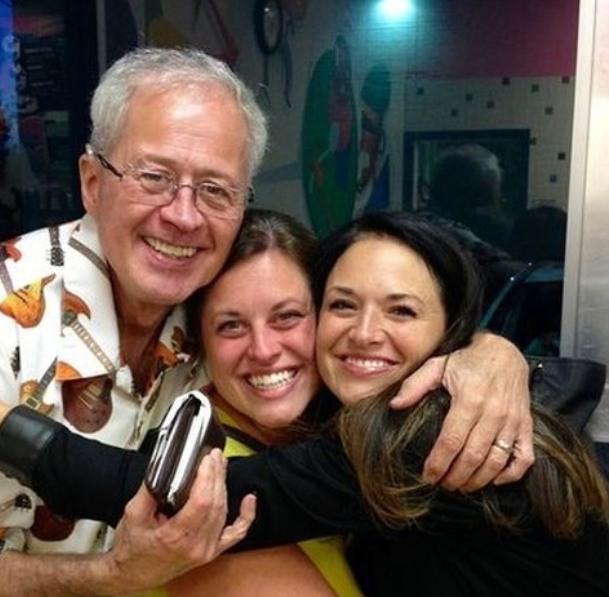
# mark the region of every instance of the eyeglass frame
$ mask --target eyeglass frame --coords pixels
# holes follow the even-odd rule
[[[193,190],[195,208],[201,213],[225,219],[236,219],[241,215],[239,213],[228,215],[224,212],[215,210],[211,207],[209,211],[200,209],[197,199],[198,195],[198,185],[205,183],[210,183],[224,190],[234,192],[243,193],[244,190],[238,187],[226,186],[218,184],[212,181],[200,181],[197,183],[179,183],[174,176],[168,178],[172,185],[168,190],[170,191],[170,200],[164,203],[149,203],[133,200],[132,201],[152,206],[163,207],[169,205],[176,197],[181,188],[189,188]],[[141,172],[145,172],[147,170],[129,166],[121,172],[116,166],[115,166],[100,152],[95,151],[91,145],[87,144],[85,150],[87,155],[95,157],[103,168],[111,173],[122,181],[125,176],[130,176],[139,184],[143,191],[151,195],[163,195],[165,192],[156,194],[146,190],[138,179],[133,176],[134,173]],[[255,192],[253,186],[246,187],[247,194],[246,198],[240,202],[241,212],[245,209],[246,205],[252,203],[255,197]],[[200,203],[207,206],[205,200]],[[153,170],[148,170],[148,172],[153,172]]]

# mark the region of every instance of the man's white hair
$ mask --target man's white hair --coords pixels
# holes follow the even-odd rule
[[[244,116],[248,131],[248,173],[251,179],[259,167],[267,147],[268,134],[266,117],[258,105],[251,90],[222,62],[197,49],[191,48],[168,49],[162,48],[140,48],[126,54],[114,63],[102,76],[93,96],[91,107],[92,130],[89,142],[96,152],[109,153],[117,143],[123,130],[131,98],[138,89],[146,87],[159,91],[180,87],[191,87],[195,85],[219,85],[231,94]]]

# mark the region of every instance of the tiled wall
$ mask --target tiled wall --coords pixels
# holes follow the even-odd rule
[[[442,79],[408,78],[405,83],[404,100],[404,125],[406,131],[444,131],[502,129],[529,129],[531,138],[528,189],[528,206],[551,205],[567,209],[568,182],[573,105],[573,78],[568,76],[558,77],[525,77]]]

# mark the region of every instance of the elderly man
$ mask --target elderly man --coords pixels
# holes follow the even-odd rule
[[[23,403],[99,440],[122,447],[138,448],[150,425],[150,415],[163,378],[190,361],[186,323],[180,303],[216,276],[238,231],[253,176],[266,146],[266,121],[250,93],[225,65],[196,50],[144,50],[127,54],[104,75],[94,95],[91,111],[93,127],[90,143],[80,161],[81,191],[87,214],[81,221],[41,230],[2,245],[0,311],[0,401],[12,405]],[[155,585],[209,559],[216,551],[202,546],[210,529],[198,521],[196,487],[186,507],[173,519],[157,518],[151,496],[139,493],[119,530],[116,544],[109,554],[102,553],[112,545],[113,535],[99,523],[59,519],[30,491],[7,477],[0,477],[1,594],[111,594],[128,592]],[[489,481],[508,461],[504,450],[488,450],[495,438],[519,442],[520,455],[504,473],[504,481],[521,475],[531,460],[524,370],[517,352],[497,339],[481,336],[470,354],[455,355],[446,369],[444,361],[435,360],[413,380],[405,394],[406,402],[443,377],[458,395],[475,395],[457,408],[428,466],[429,477],[444,477],[448,485],[472,487]],[[480,399],[496,386],[495,377],[471,379],[468,359],[478,366],[487,354],[492,372],[508,368],[507,379],[482,408]],[[463,388],[463,377],[470,378],[469,387]]]
[[[87,151],[80,159],[81,191],[87,214],[81,221],[39,231],[2,245],[4,295],[0,304],[0,399],[11,404],[24,403],[106,443],[137,448],[147,427],[147,417],[156,398],[162,376],[190,358],[183,310],[175,307],[217,275],[240,225],[252,175],[260,162],[266,146],[266,121],[247,88],[221,63],[200,52],[148,50],[130,54],[108,71],[97,89],[92,104],[93,131]],[[37,502],[36,497],[5,478],[0,483],[2,542],[4,549],[25,549],[29,552],[87,552],[104,546],[108,539],[98,523],[62,521]],[[33,559],[28,565],[28,574],[36,575]],[[10,563],[0,560],[0,569],[10,569]],[[12,594],[21,592],[17,584]]]

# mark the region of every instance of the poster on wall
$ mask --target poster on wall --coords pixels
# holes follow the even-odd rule
[[[3,221],[0,237],[9,238],[15,234],[50,224],[62,222],[78,215],[81,209],[74,202],[71,189],[73,168],[70,152],[70,133],[66,75],[68,69],[66,51],[66,34],[63,2],[3,2],[2,28],[3,32],[3,72],[10,71],[12,76],[2,76],[2,95],[15,100],[3,106],[3,118],[9,121],[10,141],[3,149],[2,168],[2,197]]]
[[[390,192],[390,153],[385,126],[385,117],[390,104],[391,93],[390,72],[386,65],[379,63],[371,68],[366,75],[360,93],[360,109],[361,113],[360,134],[359,167],[357,186],[357,193],[352,217],[357,217],[366,212],[385,209],[389,208]]]

